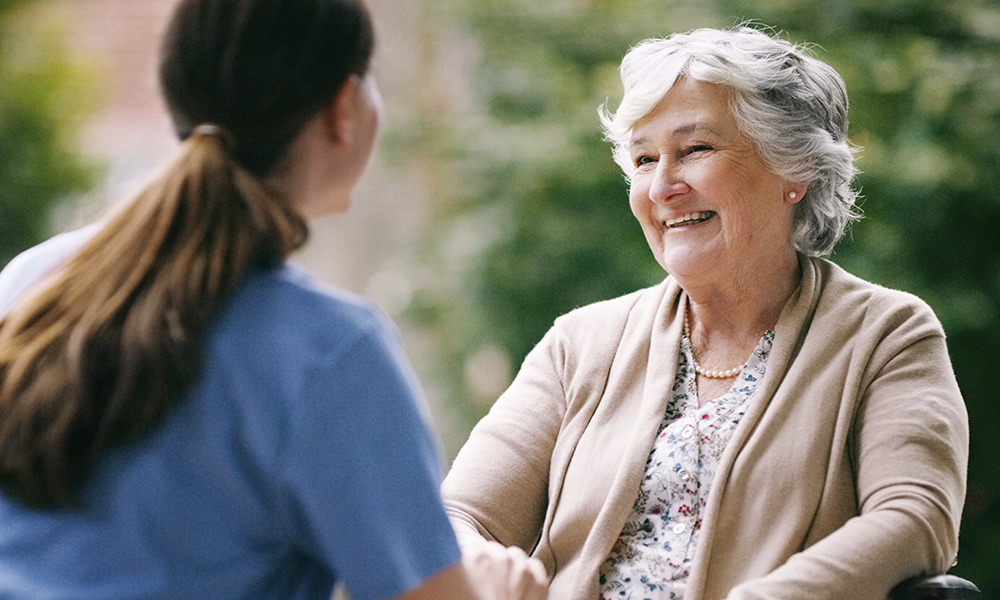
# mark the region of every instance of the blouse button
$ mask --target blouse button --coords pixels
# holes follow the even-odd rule
[[[686,527],[684,523],[678,523],[673,526],[672,530],[675,534],[679,535],[683,533],[685,531]]]
[[[689,424],[682,429],[681,433],[681,437],[686,439],[691,437],[694,432],[694,427]]]
[[[691,475],[689,471],[685,470],[681,470],[679,474],[680,479],[685,482],[689,481],[691,479]]]

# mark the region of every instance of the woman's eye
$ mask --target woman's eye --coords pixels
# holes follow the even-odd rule
[[[647,155],[642,155],[635,158],[634,161],[635,166],[638,167],[656,162],[655,156]]]
[[[688,155],[693,154],[700,152],[709,151],[713,149],[711,146],[704,144],[698,144],[687,147],[684,152],[684,155]]]

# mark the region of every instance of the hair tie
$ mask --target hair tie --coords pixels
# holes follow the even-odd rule
[[[212,137],[218,139],[227,150],[231,150],[235,145],[235,138],[230,132],[220,125],[212,123],[204,123],[198,125],[192,129],[191,136],[203,136]]]

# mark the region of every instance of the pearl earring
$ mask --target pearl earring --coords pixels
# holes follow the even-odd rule
[[[795,191],[791,191],[788,196],[791,200],[795,200],[797,198],[797,194]]]

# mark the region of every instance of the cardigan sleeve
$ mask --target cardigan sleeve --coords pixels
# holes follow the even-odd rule
[[[727,600],[832,600],[842,598],[884,600],[893,586],[913,575],[944,572],[953,564],[957,553],[959,524],[964,501],[968,452],[968,427],[966,410],[952,371],[943,333],[931,310],[922,303],[879,324],[866,323],[865,327],[881,326],[884,336],[871,354],[866,369],[872,375],[858,403],[851,432],[851,461],[854,469],[859,513],[827,537],[789,558],[786,563],[765,576],[742,583],[731,590]]]
[[[566,401],[561,375],[562,368],[557,329],[552,329],[528,355],[514,381],[475,428],[455,460],[442,486],[445,505],[461,544],[465,545],[478,539],[495,540],[506,546],[518,546],[530,553],[539,538],[547,506],[550,462],[565,411]]]

